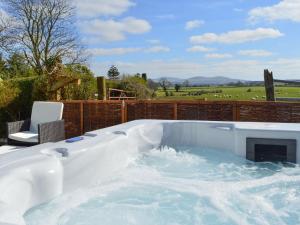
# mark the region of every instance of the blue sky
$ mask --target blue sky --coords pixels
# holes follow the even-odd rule
[[[225,76],[242,79],[261,80],[263,71],[266,67],[272,70],[277,78],[300,78],[300,0],[172,0],[76,0],[78,15],[78,27],[82,38],[91,56],[89,62],[96,75],[105,75],[110,65],[116,64],[121,73],[141,73],[146,72],[150,77],[155,78],[163,76],[186,78],[194,76]]]

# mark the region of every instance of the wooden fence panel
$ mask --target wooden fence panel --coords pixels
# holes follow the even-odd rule
[[[127,103],[127,121],[130,121],[140,119],[159,119],[172,120],[175,118],[174,111],[174,104],[170,103],[162,103],[142,102],[138,102],[136,103]]]
[[[276,103],[272,102],[272,103],[265,102],[265,103],[260,102],[255,104],[251,103],[244,102],[239,104],[239,110],[240,121],[267,122],[284,122],[288,123],[295,122],[300,122],[300,104],[298,103],[284,103],[280,102]]]
[[[206,120],[227,121],[232,121],[234,113],[233,109],[233,105],[229,104],[221,104],[217,103],[213,104],[194,103],[188,104],[190,103],[178,103],[178,107],[177,111],[178,115],[178,120]]]
[[[65,121],[66,138],[68,138],[78,136],[82,134],[82,118],[81,109],[82,103],[78,102],[64,102],[64,107],[63,118]]]
[[[300,122],[300,103],[272,102],[223,101],[135,101],[66,101],[64,109],[64,115],[66,131],[66,137],[71,137],[80,135],[85,132],[103,128],[123,123],[129,121],[140,119],[185,120],[204,120],[227,121],[244,121],[267,122]]]
[[[86,102],[84,105],[84,119],[83,117],[84,123],[84,131],[86,132],[95,130],[108,127],[122,123],[122,102],[113,102],[115,103],[109,102],[104,102],[100,101],[102,102]]]

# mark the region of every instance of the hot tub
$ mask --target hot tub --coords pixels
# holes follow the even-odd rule
[[[217,122],[201,121],[174,121],[140,120],[108,128],[87,133],[81,141],[70,143],[62,142],[45,144],[1,155],[0,160],[0,225],[33,225],[42,224],[53,225],[82,224],[89,225],[104,224],[295,224],[300,223],[300,170],[297,163],[300,162],[300,126],[296,124]],[[266,158],[276,150],[285,163],[264,162],[264,153]],[[256,149],[262,162],[247,161],[249,155],[255,154]],[[260,151],[265,146],[271,151]]]

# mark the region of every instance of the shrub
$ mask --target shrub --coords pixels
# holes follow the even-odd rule
[[[132,91],[136,92],[136,95],[138,99],[148,99],[152,97],[153,95],[153,90],[149,89],[147,86],[147,80],[146,82],[143,78],[135,76],[124,76],[120,82],[120,88],[123,90],[128,91]]]
[[[81,82],[80,85],[76,84],[71,84],[67,85],[64,89],[61,89],[65,92],[62,95],[62,99],[82,100],[94,99],[95,96],[94,96],[97,91],[97,82],[95,77],[91,70],[85,66],[77,64],[77,65],[68,66],[66,69],[68,73],[72,75],[74,77],[80,79]]]
[[[4,108],[5,107],[10,104],[17,95],[18,95],[19,91],[18,89],[14,87],[12,83],[10,82],[0,80],[0,109]]]
[[[5,133],[6,121],[13,121],[26,119],[30,117],[33,100],[33,96],[32,92],[33,88],[36,78],[34,76],[29,78],[22,78],[7,80],[0,82],[1,87],[0,88],[0,136],[4,137]]]
[[[119,89],[121,89],[121,80],[106,80],[106,88]]]
[[[36,80],[34,84],[34,91],[33,95],[35,100],[53,100],[57,99],[57,95],[59,95],[58,99],[63,100],[84,100],[93,99],[95,94],[97,91],[97,86],[96,79],[93,74],[86,66],[78,64],[74,65],[63,66],[57,75],[56,73],[57,77],[50,86],[51,81],[45,76],[39,76]],[[50,89],[55,87],[54,91]],[[80,80],[80,84],[76,81]]]

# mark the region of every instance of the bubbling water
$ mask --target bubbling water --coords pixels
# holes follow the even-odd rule
[[[79,190],[63,195],[49,203],[31,210],[26,214],[25,219],[28,225],[121,225],[133,225],[137,224],[150,225],[191,225],[195,224],[224,225],[249,225],[300,224],[300,168],[296,165],[286,165],[267,163],[253,163],[225,151],[209,149],[195,149],[182,147],[174,149],[155,149],[143,154],[125,170],[113,175],[111,179],[84,190]]]

